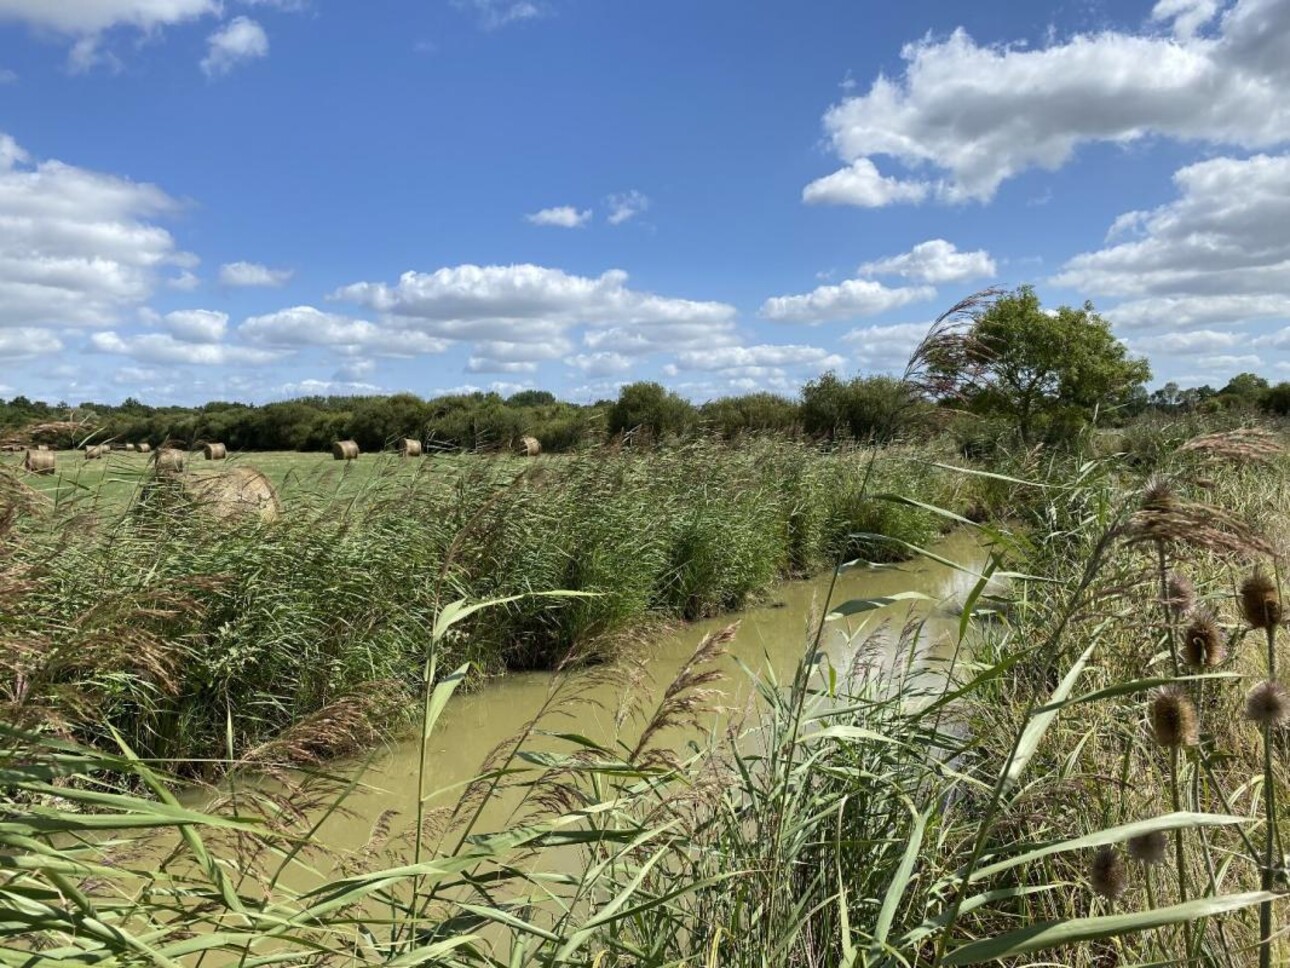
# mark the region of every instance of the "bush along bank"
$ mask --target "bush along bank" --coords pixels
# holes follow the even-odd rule
[[[789,442],[762,441],[741,449],[703,442],[643,454],[595,452],[524,466],[482,458],[444,473],[428,466],[412,480],[375,478],[362,493],[337,501],[299,496],[276,521],[218,525],[183,504],[139,503],[121,519],[53,513],[15,495],[5,537],[7,616],[0,628],[0,649],[18,666],[2,697],[11,723],[46,724],[98,744],[116,729],[140,755],[168,761],[237,757],[344,698],[353,697],[353,718],[334,729],[334,753],[370,741],[372,729],[395,723],[422,684],[429,619],[452,600],[512,599],[458,626],[441,645],[440,669],[468,662],[484,675],[607,658],[627,631],[650,619],[689,620],[740,608],[779,580],[816,571],[843,559],[893,560],[932,540],[944,520],[924,510],[860,493],[871,452],[861,449],[824,452]],[[953,498],[943,477],[895,449],[880,452],[867,494],[895,493],[936,504]],[[535,594],[557,589],[586,594],[559,598]]]

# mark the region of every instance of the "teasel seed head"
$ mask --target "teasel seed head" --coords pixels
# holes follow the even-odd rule
[[[1165,831],[1152,831],[1152,832],[1129,838],[1127,842],[1127,850],[1130,858],[1144,865],[1155,865],[1165,862],[1169,841]]]
[[[1262,727],[1276,727],[1284,724],[1290,716],[1290,692],[1283,685],[1273,680],[1267,680],[1253,687],[1246,696],[1246,718]]]
[[[1196,598],[1194,585],[1186,576],[1172,571],[1167,578],[1165,597],[1165,604],[1176,618],[1181,616],[1192,610],[1195,605]]]
[[[1224,637],[1213,613],[1206,611],[1197,611],[1192,615],[1183,637],[1183,652],[1186,663],[1194,667],[1211,668],[1220,665],[1226,657],[1226,647]]]
[[[1108,899],[1114,900],[1124,893],[1128,886],[1127,870],[1119,851],[1113,845],[1106,845],[1097,849],[1092,859],[1089,872],[1090,885],[1096,893]]]
[[[1168,748],[1196,745],[1199,735],[1196,708],[1182,690],[1173,685],[1159,690],[1151,700],[1149,710],[1152,733],[1158,744]]]
[[[1141,507],[1145,510],[1167,511],[1173,508],[1177,502],[1176,494],[1170,481],[1166,478],[1159,475],[1154,475],[1147,480],[1143,489],[1141,499]]]
[[[1274,627],[1281,622],[1282,612],[1278,590],[1273,580],[1261,571],[1256,571],[1240,585],[1240,595],[1242,611],[1247,622],[1255,629],[1266,629]]]

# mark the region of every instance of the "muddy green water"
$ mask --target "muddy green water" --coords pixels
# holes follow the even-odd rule
[[[579,733],[605,745],[636,739],[642,726],[638,716],[617,727],[616,718],[630,677],[627,670],[598,668],[560,677],[549,673],[512,674],[489,683],[474,693],[456,695],[448,704],[431,737],[427,761],[426,791],[443,791],[429,801],[428,807],[451,806],[494,748],[514,736],[544,708],[577,691],[582,701],[550,713],[541,724],[547,730]],[[956,648],[962,603],[977,580],[972,575],[926,559],[891,567],[850,569],[839,576],[831,604],[917,591],[930,599],[901,603],[827,623],[822,648],[840,675],[861,660],[881,678],[908,680],[909,654],[899,644],[901,630],[913,619],[923,619],[913,662],[925,677],[935,677]],[[649,676],[632,690],[641,707],[650,710],[706,633],[740,623],[726,658],[718,666],[726,676],[717,687],[723,693],[705,719],[705,727],[716,730],[746,705],[752,684],[739,662],[761,675],[772,673],[783,681],[791,676],[808,645],[810,624],[823,608],[830,581],[828,574],[813,580],[785,584],[771,593],[765,606],[684,626],[640,645],[639,661]],[[392,823],[395,834],[410,827],[416,814],[420,749],[417,739],[413,738],[387,746],[364,761],[340,765],[341,771],[362,781],[348,800],[346,815],[331,818],[319,832],[319,841],[340,852],[359,848],[367,842],[375,820],[387,811],[398,811]],[[974,572],[983,567],[987,553],[974,535],[961,532],[940,543],[934,552]],[[507,821],[505,797],[484,818],[483,829],[495,829]],[[707,734],[674,730],[667,740],[679,748],[691,742],[704,742]],[[544,748],[544,740],[536,737],[526,748]]]

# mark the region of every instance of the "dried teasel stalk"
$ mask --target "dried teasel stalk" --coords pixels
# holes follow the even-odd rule
[[[1199,738],[1198,716],[1195,707],[1183,691],[1175,686],[1167,686],[1156,692],[1149,704],[1149,717],[1153,737],[1162,747],[1171,748],[1196,745]]]
[[[1130,858],[1137,862],[1148,866],[1161,864],[1165,860],[1169,844],[1168,837],[1164,831],[1152,831],[1152,832],[1127,839],[1126,846]]]
[[[1183,635],[1183,655],[1187,665],[1200,668],[1212,668],[1221,664],[1226,657],[1226,645],[1224,636],[1213,613],[1206,610],[1202,610],[1193,613]]]
[[[1105,898],[1113,900],[1119,897],[1127,890],[1128,884],[1127,870],[1119,850],[1110,844],[1097,849],[1090,863],[1089,874],[1090,885],[1095,892]]]
[[[1280,624],[1282,617],[1282,608],[1276,583],[1262,571],[1256,571],[1240,585],[1240,600],[1242,612],[1246,620],[1253,628],[1266,630]]]

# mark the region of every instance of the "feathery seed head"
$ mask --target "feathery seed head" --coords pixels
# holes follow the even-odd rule
[[[1097,849],[1092,859],[1089,872],[1090,885],[1097,894],[1112,900],[1123,894],[1128,887],[1127,871],[1119,851],[1113,845],[1106,845]]]
[[[1222,663],[1226,656],[1224,637],[1213,614],[1208,611],[1196,611],[1192,616],[1183,636],[1183,651],[1186,664],[1195,667],[1212,668]]]
[[[1240,594],[1242,611],[1246,620],[1253,628],[1270,629],[1280,623],[1282,615],[1281,605],[1277,587],[1273,580],[1261,571],[1256,571],[1240,585]]]
[[[1253,687],[1246,696],[1246,718],[1260,726],[1271,727],[1283,725],[1290,716],[1290,692],[1277,681],[1267,680]]]
[[[1198,721],[1195,707],[1182,690],[1175,686],[1168,686],[1157,691],[1150,704],[1149,711],[1152,733],[1157,742],[1164,747],[1172,748],[1195,745],[1198,741]]]
[[[1164,831],[1154,831],[1129,838],[1127,842],[1127,850],[1130,858],[1145,865],[1154,865],[1162,863],[1165,859],[1168,846],[1168,837]]]

